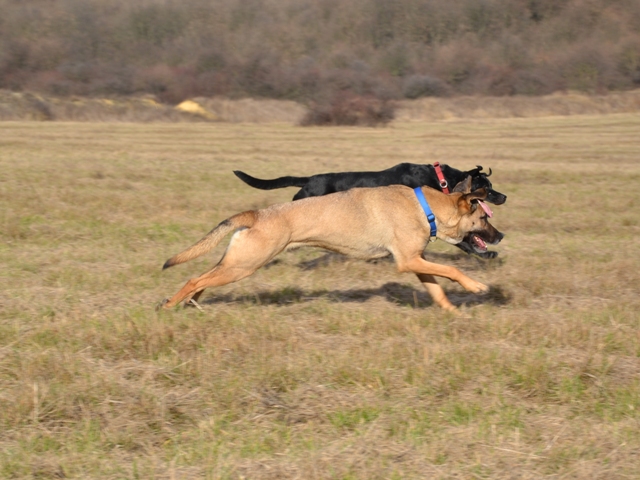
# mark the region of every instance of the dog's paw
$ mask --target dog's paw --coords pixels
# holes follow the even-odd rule
[[[477,256],[484,259],[493,259],[497,257],[498,256],[498,252],[496,251],[485,251],[487,252],[476,253]]]
[[[490,289],[488,286],[476,281],[472,280],[471,279],[471,283],[467,284],[464,285],[464,288],[471,292],[475,294],[484,294],[488,293]]]

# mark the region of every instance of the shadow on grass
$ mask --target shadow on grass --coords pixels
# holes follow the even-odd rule
[[[288,287],[278,290],[266,291],[262,290],[250,295],[236,295],[230,294],[209,296],[200,302],[204,305],[226,303],[237,303],[259,305],[284,305],[309,302],[322,298],[326,298],[335,303],[363,303],[373,298],[381,297],[390,302],[402,306],[408,306],[416,308],[425,308],[433,306],[433,301],[427,293],[420,289],[394,282],[389,282],[378,288],[342,290],[320,290],[306,291],[293,287]],[[511,297],[500,287],[491,287],[489,292],[483,296],[464,292],[456,292],[448,293],[448,297],[454,305],[459,306],[465,305],[469,306],[482,304],[503,305],[510,303]]]
[[[464,253],[449,253],[425,252],[424,256],[425,260],[437,263],[443,263],[463,268],[467,270],[478,271],[492,270],[503,265],[503,259],[499,257],[488,260]],[[347,256],[335,253],[327,253],[317,258],[298,263],[298,268],[307,271],[328,266],[332,264],[338,264],[346,262],[351,259]],[[374,260],[370,260],[366,263],[377,263],[392,264],[394,261],[392,256],[389,256]],[[266,268],[279,264],[281,260],[277,259],[266,266]]]

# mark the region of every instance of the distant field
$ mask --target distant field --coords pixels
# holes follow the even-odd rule
[[[188,99],[179,105],[173,106],[159,102],[152,96],[127,96],[108,98],[74,97],[59,97],[48,95],[7,91],[0,89],[0,121],[18,121],[33,120],[37,121],[112,122],[218,122],[241,123],[283,123],[300,124],[309,110],[304,104],[292,101],[246,98],[233,100],[220,97]],[[519,95],[498,97],[482,96],[458,96],[447,98],[426,98],[394,102],[396,120],[400,122],[413,121],[424,121],[431,122],[443,120],[470,119],[542,117],[561,115],[637,114],[640,110],[640,89],[601,95],[588,95],[571,92],[540,96]]]
[[[0,478],[195,479],[607,478],[640,478],[640,114],[399,123],[387,128],[305,128],[281,125],[179,124],[1,123],[0,133]],[[191,309],[155,313],[154,304],[215,263],[221,251],[162,273],[161,265],[232,213],[290,199],[295,190],[255,191],[231,174],[237,167],[260,177],[342,170],[380,169],[402,162],[431,163],[437,160],[459,168],[492,167],[494,187],[508,195],[507,204],[494,208],[494,225],[507,234],[496,260],[482,262],[438,241],[427,250],[433,260],[455,265],[493,290],[480,298],[443,279],[442,284],[462,314],[454,317],[435,307],[414,276],[396,273],[391,262],[364,263],[309,250],[292,251],[245,281],[203,294],[204,313]]]

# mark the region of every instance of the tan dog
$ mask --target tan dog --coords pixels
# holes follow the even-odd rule
[[[196,278],[190,279],[179,292],[161,305],[165,308],[170,308],[185,300],[194,304],[205,288],[219,286],[238,281],[252,274],[286,249],[303,246],[314,246],[363,259],[373,259],[393,255],[399,272],[414,272],[439,306],[447,310],[455,309],[433,276],[445,277],[457,282],[473,294],[486,292],[488,287],[468,277],[456,268],[427,262],[421,256],[429,241],[430,224],[412,188],[396,185],[386,187],[362,188],[275,205],[259,210],[240,213],[225,220],[194,245],[168,260],[163,268],[186,262],[210,251],[230,232],[235,231],[223,257],[213,269]],[[474,200],[484,199],[487,194],[484,188],[470,193],[471,176],[455,188],[458,192],[448,195],[427,187],[421,188],[436,218],[437,232],[436,237],[453,245],[465,239],[480,250],[486,250],[486,244],[497,244],[504,236],[487,221],[487,214]]]

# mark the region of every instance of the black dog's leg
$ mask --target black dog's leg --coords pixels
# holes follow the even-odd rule
[[[498,256],[498,252],[494,251],[476,252],[471,246],[464,242],[454,245],[459,248],[468,254],[473,254],[485,259],[492,259]]]

